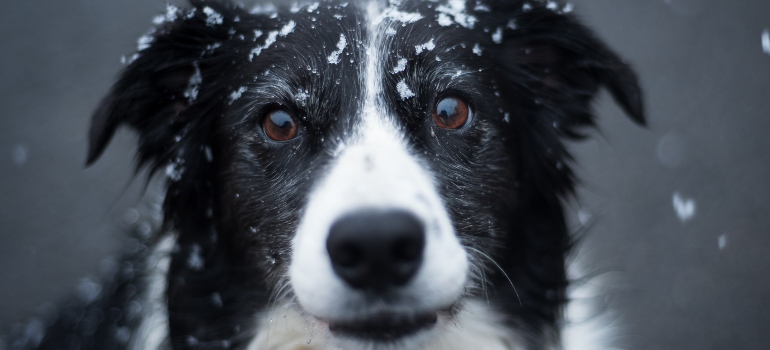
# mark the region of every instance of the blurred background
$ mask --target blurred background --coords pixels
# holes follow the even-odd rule
[[[605,93],[596,103],[600,126],[590,141],[572,144],[582,185],[578,201],[569,202],[570,217],[576,228],[583,222],[593,223],[580,248],[583,263],[593,271],[603,271],[613,293],[602,300],[614,310],[615,324],[620,327],[619,342],[629,349],[765,349],[770,341],[770,74],[770,0],[573,0],[575,12],[638,71],[647,96],[649,127],[643,130],[629,121]],[[133,53],[137,39],[150,28],[152,17],[165,11],[164,0],[28,0],[5,2],[0,17],[0,275],[0,330],[45,312],[53,302],[88,285],[108,258],[119,253],[127,227],[149,227],[142,214],[143,176],[133,177],[134,135],[123,129],[94,167],[85,168],[86,138],[90,115],[121,69],[121,56]]]

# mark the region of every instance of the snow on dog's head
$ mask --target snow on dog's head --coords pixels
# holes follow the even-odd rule
[[[561,199],[571,193],[574,182],[562,138],[578,138],[593,121],[589,103],[603,85],[636,121],[643,122],[640,92],[633,72],[556,2],[492,1],[324,1],[281,8],[262,6],[247,8],[226,2],[195,0],[190,10],[172,8],[161,18],[94,117],[89,162],[97,158],[119,125],[128,124],[139,132],[139,162],[169,175],[163,236],[175,231],[176,245],[171,254],[166,291],[170,341],[200,348],[207,344],[249,345],[254,349],[277,348],[313,338],[311,347],[390,349],[427,347],[504,349],[556,344],[567,283],[564,260],[571,243],[564,221]],[[272,322],[283,315],[285,327]]]

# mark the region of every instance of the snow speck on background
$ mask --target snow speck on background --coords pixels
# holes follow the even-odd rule
[[[657,157],[661,163],[670,168],[676,168],[680,166],[684,160],[686,155],[686,150],[684,140],[679,136],[673,133],[667,133],[658,141],[657,148]]]
[[[675,211],[682,224],[690,220],[695,216],[696,210],[696,204],[694,200],[690,198],[686,198],[681,196],[679,192],[674,192],[672,199],[672,203]]]
[[[404,79],[402,79],[397,85],[397,90],[403,100],[406,100],[410,98],[415,96],[415,95],[411,90],[406,83]]]
[[[725,249],[726,248],[728,243],[727,236],[726,234],[723,234],[718,237],[718,247],[720,251]]]
[[[591,213],[585,209],[580,209],[577,213],[578,222],[582,225],[584,225],[588,224],[592,217]]]
[[[27,146],[22,144],[18,144],[13,147],[12,156],[13,162],[17,165],[21,166],[27,162],[29,153]]]
[[[102,287],[99,283],[95,282],[89,278],[83,278],[77,286],[76,291],[77,296],[85,303],[89,303],[97,299],[101,293]]]
[[[766,28],[765,28],[762,33],[761,38],[762,48],[764,53],[770,55],[770,29]]]

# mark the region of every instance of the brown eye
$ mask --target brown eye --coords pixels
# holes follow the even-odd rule
[[[286,141],[295,138],[298,132],[298,126],[295,119],[285,111],[281,110],[275,110],[268,113],[263,122],[263,128],[266,135],[270,138],[276,141]]]
[[[436,105],[433,115],[433,119],[437,126],[447,129],[456,129],[460,128],[466,124],[469,118],[470,111],[466,103],[462,99],[455,97],[444,97]]]

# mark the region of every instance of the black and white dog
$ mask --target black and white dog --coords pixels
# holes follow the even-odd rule
[[[604,86],[635,122],[644,123],[641,93],[634,72],[571,15],[571,6],[551,1],[457,0],[323,1],[279,7],[264,5],[249,7],[222,1],[192,0],[189,10],[169,6],[153,33],[141,39],[139,50],[94,115],[88,163],[97,160],[118,126],[127,125],[139,133],[138,163],[168,176],[161,227],[146,249],[129,256],[95,302],[63,311],[45,334],[18,347],[117,349],[561,349],[568,284],[565,259],[573,243],[564,218],[563,200],[572,194],[574,182],[563,140],[581,138],[593,122],[591,103],[598,90]]]

